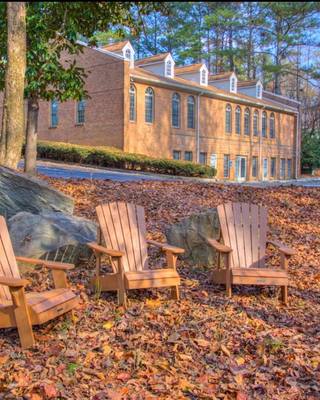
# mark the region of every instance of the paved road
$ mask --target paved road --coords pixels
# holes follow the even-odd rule
[[[163,175],[142,173],[137,172],[123,171],[108,169],[103,169],[63,164],[45,161],[37,161],[37,169],[39,173],[50,177],[67,179],[71,178],[76,179],[85,179],[106,180],[108,179],[121,182],[132,181],[150,180],[155,181],[175,180],[198,181],[205,183],[215,182],[211,179],[189,178],[176,177]],[[244,186],[263,187],[285,186],[296,185],[294,186],[315,187],[320,187],[320,178],[306,178],[296,180],[253,182],[245,182],[240,184]],[[227,182],[227,184],[235,184],[235,182]],[[23,167],[23,161],[18,166]]]

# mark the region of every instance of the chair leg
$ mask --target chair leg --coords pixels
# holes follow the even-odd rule
[[[282,286],[281,288],[282,296],[282,300],[285,305],[289,304],[288,303],[288,286]]]
[[[32,325],[25,298],[24,291],[19,289],[15,291],[11,291],[14,302],[16,306],[14,312],[18,331],[22,348],[25,349],[34,346],[35,342],[33,332]]]
[[[179,291],[179,286],[177,285],[172,287],[171,288],[171,297],[172,299],[179,300],[180,296]]]
[[[226,274],[226,293],[227,297],[231,298],[230,297],[232,296],[232,292],[231,277],[231,273],[230,269],[227,269]]]
[[[124,306],[125,310],[127,307],[127,297],[125,289],[118,289],[118,305],[123,306]]]

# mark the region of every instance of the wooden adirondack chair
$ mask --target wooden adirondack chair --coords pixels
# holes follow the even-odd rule
[[[207,238],[207,242],[219,253],[219,267],[221,267],[221,258],[224,258],[224,268],[213,271],[213,281],[218,284],[225,284],[228,297],[232,295],[232,284],[259,285],[278,285],[282,287],[282,298],[284,303],[287,303],[288,292],[287,289],[289,281],[287,270],[289,258],[296,253],[291,249],[275,241],[267,241],[267,212],[266,208],[252,204],[240,203],[227,203],[217,207],[218,215],[220,223],[220,237],[223,241],[223,244],[211,238]],[[265,267],[265,255],[267,243],[277,247],[281,256],[281,264],[280,269],[271,269]]]
[[[17,327],[22,348],[28,348],[35,344],[32,326],[44,323],[72,310],[78,304],[78,298],[68,287],[66,275],[66,271],[75,267],[71,264],[67,264],[50,261],[34,259],[22,257],[15,257],[4,217],[0,216],[0,328],[6,328]],[[55,289],[42,292],[33,292],[25,293],[24,287],[28,285],[28,281],[20,277],[17,261],[37,265],[41,265],[52,270],[53,278],[55,285]]]
[[[91,282],[92,286],[101,291],[114,290],[118,290],[118,304],[126,306],[126,289],[134,289],[168,287],[172,288],[171,292],[174,299],[179,299],[179,290],[180,278],[176,270],[176,263],[178,254],[185,253],[183,249],[171,246],[165,243],[160,243],[150,240],[146,241],[146,232],[144,208],[136,205],[122,202],[113,202],[96,207],[96,211],[99,223],[98,236],[98,243],[88,243],[88,246],[94,251],[96,258],[96,274]],[[167,262],[167,268],[152,270],[148,266],[147,244],[159,247],[166,254]],[[113,272],[105,275],[101,275],[101,254],[109,255]]]

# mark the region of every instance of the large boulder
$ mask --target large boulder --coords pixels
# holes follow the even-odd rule
[[[219,221],[216,209],[210,209],[205,212],[189,216],[178,223],[174,224],[167,228],[165,233],[169,244],[184,248],[185,252],[183,258],[195,264],[206,266],[210,266],[216,263],[216,254],[212,247],[208,246],[204,238],[208,237],[218,239],[219,233]]]
[[[0,215],[4,215],[7,219],[22,211],[26,211],[34,214],[38,214],[42,212],[53,211],[60,211],[69,214],[73,214],[74,204],[72,198],[61,193],[51,187],[43,181],[36,178],[32,178],[13,170],[0,166]]]
[[[77,264],[80,260],[87,257],[90,253],[85,243],[96,240],[97,227],[95,223],[86,219],[58,212],[47,212],[39,214],[32,214],[28,212],[21,212],[9,219],[8,223],[10,235],[15,253],[18,256],[41,258],[46,258],[52,260],[68,262]]]

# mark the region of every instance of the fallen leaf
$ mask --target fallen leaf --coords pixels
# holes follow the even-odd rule
[[[220,347],[221,350],[226,356],[230,357],[231,355],[230,351],[229,351],[222,343]]]

